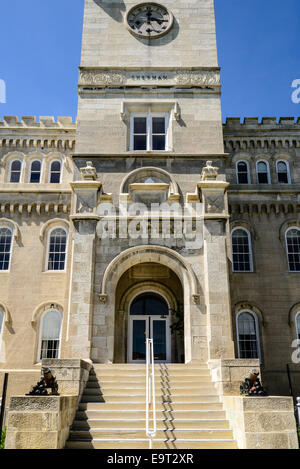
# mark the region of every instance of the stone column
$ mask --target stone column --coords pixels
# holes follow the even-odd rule
[[[81,168],[82,181],[73,182],[71,185],[73,192],[72,213],[71,218],[74,224],[73,241],[73,248],[70,294],[70,304],[67,335],[68,351],[69,358],[74,358],[89,359],[91,355],[92,325],[93,307],[93,293],[94,277],[96,230],[97,223],[100,218],[97,214],[97,205],[102,184],[96,180],[97,176],[96,171],[91,162],[87,162],[86,168]]]
[[[229,278],[228,267],[226,242],[228,221],[229,217],[228,212],[227,189],[229,185],[226,181],[217,180],[218,172],[218,168],[214,168],[211,162],[207,162],[206,166],[203,170],[201,177],[201,181],[198,185],[201,192],[201,199],[204,206],[204,265],[205,287],[205,296],[207,317],[208,337],[208,359],[227,358],[234,358],[234,344],[232,338],[232,333]]]

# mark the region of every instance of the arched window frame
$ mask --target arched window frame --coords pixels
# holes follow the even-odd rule
[[[5,316],[4,312],[0,306],[0,350],[1,348],[2,339],[5,320]]]
[[[11,263],[12,252],[13,246],[14,233],[12,228],[6,225],[2,225],[1,227],[0,225],[0,237],[1,235],[1,230],[7,229],[11,234],[11,240],[9,254],[9,258],[8,269],[1,269],[1,264],[0,267],[0,273],[6,273],[10,271]]]
[[[69,241],[69,233],[67,229],[63,226],[60,226],[56,225],[51,228],[48,233],[47,238],[47,246],[45,262],[45,271],[47,272],[62,273],[66,272],[67,266],[68,243]],[[60,229],[64,231],[66,235],[66,243],[65,258],[64,269],[58,270],[52,270],[48,268],[49,263],[50,245],[50,241],[52,233],[58,229]]]
[[[252,246],[252,239],[251,234],[247,229],[242,226],[236,226],[238,227],[233,228],[231,232],[231,240],[232,260],[232,271],[238,273],[253,273],[254,271],[253,251]],[[247,234],[248,238],[249,249],[250,259],[250,270],[246,271],[235,270],[234,268],[233,255],[234,257],[233,248],[233,234],[238,230],[242,230]]]
[[[250,169],[248,161],[244,160],[238,160],[236,163],[236,178],[237,184],[251,184]],[[239,173],[238,166],[241,162],[242,163],[246,164],[247,168],[247,176],[248,182],[246,183],[240,183],[239,180]]]
[[[30,162],[28,178],[28,183],[35,184],[40,184],[42,182],[42,178],[43,164],[42,160],[38,158],[35,158],[30,161]],[[31,181],[32,167],[35,162],[39,162],[40,164],[40,177],[39,182],[35,182],[31,183]]]
[[[259,176],[258,167],[259,163],[265,163],[267,168],[267,176],[268,180],[267,184],[271,184],[270,167],[268,161],[264,160],[260,160],[256,162],[256,168],[257,180],[257,184],[263,184],[259,182]]]
[[[20,173],[20,177],[18,183],[20,183],[22,182],[23,168],[23,160],[19,158],[15,158],[10,161],[8,175],[8,180],[7,178],[8,183],[13,184],[15,183],[16,185],[16,182],[11,182],[12,168],[13,163],[16,162],[20,162],[21,166]]]
[[[42,361],[41,354],[42,350],[43,332],[43,323],[44,319],[48,313],[53,312],[57,312],[60,317],[60,332],[58,340],[59,341],[58,354],[57,359],[60,359],[61,347],[62,327],[62,323],[63,317],[61,311],[55,308],[56,309],[48,309],[45,311],[43,313],[40,317],[39,326],[39,337],[37,355],[37,363],[41,362]]]
[[[277,182],[280,184],[291,184],[290,166],[288,161],[284,159],[281,159],[276,161],[276,166]],[[287,176],[288,182],[286,183],[280,183],[278,180],[278,167],[279,163],[284,163],[286,164],[287,172]]]
[[[57,162],[60,163],[60,175],[59,182],[57,183],[53,183],[51,184],[60,184],[62,180],[62,174],[63,166],[62,162],[59,158],[55,158],[50,161],[49,164],[48,169],[49,167],[48,176],[48,183],[51,183],[51,182],[52,168],[53,163]]]
[[[257,345],[257,352],[258,356],[257,358],[262,362],[261,348],[260,341],[260,332],[259,321],[257,316],[253,311],[247,310],[240,310],[236,316],[236,326],[237,346],[238,356],[239,360],[241,357],[240,344],[239,335],[240,337],[239,328],[239,317],[244,313],[246,313],[250,315],[254,318],[255,322],[256,339]]]
[[[297,339],[300,339],[300,312],[299,310],[296,314],[295,318],[295,322],[296,330]]]
[[[289,260],[289,253],[287,239],[288,232],[292,230],[297,230],[299,233],[299,237],[300,235],[300,230],[298,226],[292,226],[288,228],[285,233],[285,239],[286,251],[288,267],[290,273],[299,273],[300,271],[300,270],[291,270],[291,268]]]

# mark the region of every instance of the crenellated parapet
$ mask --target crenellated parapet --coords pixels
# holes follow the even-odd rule
[[[58,117],[56,122],[53,116],[43,116],[38,119],[33,116],[25,116],[20,119],[16,116],[4,116],[3,120],[0,119],[0,148],[14,149],[31,148],[44,149],[73,150],[75,146],[76,123],[72,122],[72,117]]]
[[[274,117],[265,117],[260,120],[257,118],[245,118],[243,122],[238,118],[227,118],[226,122],[223,126],[225,150],[229,152],[245,150],[257,150],[262,149],[271,150],[300,148],[300,117],[296,121],[294,117],[282,117],[278,120]]]

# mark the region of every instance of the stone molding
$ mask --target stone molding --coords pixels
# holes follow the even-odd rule
[[[79,87],[92,86],[108,88],[145,85],[168,86],[181,87],[220,88],[220,70],[205,70],[201,69],[197,70],[186,69],[180,70],[145,70],[141,71],[133,70],[114,70],[85,68],[81,68],[79,76]]]

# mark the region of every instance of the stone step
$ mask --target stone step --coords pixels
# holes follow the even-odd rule
[[[87,402],[112,403],[116,402],[120,404],[126,405],[130,403],[145,404],[145,393],[139,394],[138,391],[134,394],[128,395],[124,395],[124,393],[118,394],[112,395],[114,394],[107,395],[109,394],[102,395],[98,392],[92,393],[96,390],[91,389],[84,392],[82,397],[81,402]],[[176,402],[192,403],[201,401],[202,402],[219,402],[220,400],[218,394],[199,394],[193,395],[178,394],[174,395],[156,396],[156,404],[170,403],[172,404]]]
[[[154,440],[153,445],[153,449],[175,450],[182,449],[192,450],[193,449],[211,450],[224,449],[237,449],[237,443],[233,440],[192,440],[188,441],[180,440],[174,441]],[[105,450],[116,449],[149,449],[149,439],[129,440],[121,440],[113,441],[96,439],[98,440],[84,441],[68,441],[65,448],[68,449],[101,449]]]
[[[201,397],[197,402],[190,403],[182,402],[164,403],[166,404],[157,403],[156,407],[157,411],[178,411],[191,410],[195,411],[208,410],[223,410],[223,406],[221,402],[203,402]],[[140,410],[145,411],[145,403],[127,402],[121,402],[105,403],[97,401],[92,402],[88,401],[86,402],[81,402],[79,405],[79,410],[113,410],[120,411],[124,410],[128,411],[131,410],[138,411]]]
[[[75,420],[72,426],[72,430],[88,431],[91,429],[103,428],[108,429],[141,429],[145,430],[145,419],[90,419],[86,420]],[[226,420],[215,419],[217,420],[198,419],[182,420],[178,419],[174,420],[157,419],[157,430],[178,430],[185,429],[183,430],[200,429],[202,430],[207,429],[215,429],[219,430],[224,429],[229,430],[229,422]],[[150,419],[150,427],[154,422]]]
[[[209,369],[206,363],[200,364],[194,364],[190,363],[186,364],[180,363],[170,363],[168,364],[155,364],[155,369],[166,370],[172,370],[170,369],[177,370],[188,369],[205,370],[209,370]],[[109,365],[103,364],[93,364],[92,371],[112,369],[119,370],[126,370],[130,369],[141,370],[145,370],[147,364],[135,364],[110,364]]]
[[[102,428],[100,429],[91,429],[87,431],[75,430],[71,430],[70,433],[69,440],[77,440],[108,439],[112,439],[116,440],[120,439],[127,440],[138,439],[145,438],[145,429],[122,429],[124,430],[107,428]],[[186,440],[196,439],[201,440],[218,440],[223,439],[228,440],[233,439],[232,431],[223,429],[219,430],[211,429],[212,430],[191,429],[187,430],[157,430],[156,439],[175,440],[181,439]]]
[[[176,387],[181,385],[183,386],[198,385],[212,383],[211,377],[207,376],[203,377],[195,376],[181,376],[176,377],[172,376],[167,378],[163,378],[156,375],[155,380],[156,384],[168,384]],[[89,383],[97,383],[102,385],[112,383],[113,385],[118,384],[143,385],[146,380],[146,375],[134,376],[113,376],[90,376],[88,382]]]
[[[103,395],[104,397],[112,395],[121,395],[125,396],[142,395],[145,397],[146,387],[144,384],[144,387],[126,388],[122,386],[121,388],[116,387],[108,387],[90,386],[85,388],[83,395]],[[177,395],[216,395],[217,391],[211,384],[206,386],[189,388],[182,388],[166,387],[156,386],[155,389],[157,397],[161,396],[170,395],[174,396]]]
[[[98,419],[102,419],[106,420],[110,419],[115,420],[121,419],[122,420],[128,420],[137,419],[145,421],[146,415],[145,408],[142,410],[110,410],[78,410],[76,414],[76,420]],[[156,411],[157,419],[179,420],[178,419],[184,420],[203,419],[222,420],[226,419],[226,413],[222,410],[187,410],[179,411]]]
[[[133,369],[127,370],[126,369],[122,370],[117,370],[113,369],[109,370],[98,371],[94,373],[90,373],[90,377],[94,376],[100,379],[111,376],[115,378],[122,377],[131,377],[133,378],[138,377],[138,378],[146,376],[146,370],[137,370]],[[163,373],[158,370],[155,371],[155,376],[160,377],[166,378],[171,377],[178,378],[182,377],[199,378],[206,378],[211,379],[211,374],[207,371],[196,370],[186,369],[181,370],[171,370],[167,373]]]

